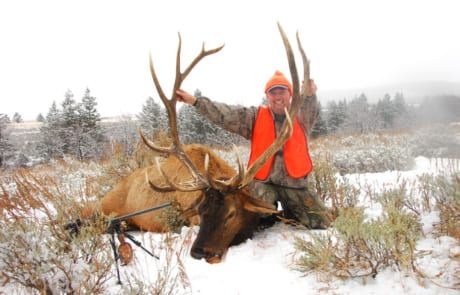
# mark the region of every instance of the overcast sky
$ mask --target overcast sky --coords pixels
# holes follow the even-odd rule
[[[292,1],[288,0],[242,1],[179,1],[175,0],[161,1],[53,1],[0,1],[0,112],[11,116],[18,111],[25,120],[34,120],[39,113],[46,115],[53,101],[62,102],[66,91],[70,89],[79,101],[87,86],[97,99],[99,113],[103,116],[138,114],[149,95],[158,100],[149,71],[148,56],[151,51],[161,83],[169,96],[174,78],[175,58],[179,31],[182,36],[183,69],[200,50],[203,41],[208,49],[225,43],[224,49],[219,53],[205,58],[186,79],[182,88],[191,92],[197,89],[214,100],[247,105],[258,104],[264,95],[264,85],[277,69],[288,73],[286,58],[276,23],[280,22],[293,43],[297,29],[311,63],[312,75],[321,91],[348,88],[364,88],[398,82],[436,80],[460,82],[459,2],[455,0],[398,0],[366,1],[352,0]]]

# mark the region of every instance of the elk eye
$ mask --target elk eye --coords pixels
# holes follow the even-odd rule
[[[229,213],[226,218],[228,220],[232,218],[236,215],[235,212],[236,211],[233,211]]]

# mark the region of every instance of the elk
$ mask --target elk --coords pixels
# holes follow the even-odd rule
[[[177,99],[176,91],[190,72],[204,57],[219,52],[224,46],[205,51],[204,43],[200,53],[182,73],[180,69],[181,43],[180,33],[176,61],[176,75],[171,97],[169,100],[163,91],[156,73],[151,55],[149,60],[152,79],[159,96],[165,106],[168,116],[172,144],[168,147],[158,146],[150,140],[139,130],[142,141],[151,149],[166,156],[163,160],[157,160],[155,165],[136,170],[119,183],[101,199],[101,211],[107,215],[112,214],[119,216],[128,214],[167,202],[172,202],[182,213],[181,217],[189,219],[190,225],[199,225],[199,230],[191,249],[191,257],[198,259],[204,258],[208,263],[220,263],[230,246],[240,243],[251,237],[257,229],[261,213],[278,213],[275,207],[252,195],[247,187],[257,172],[270,157],[280,149],[292,134],[292,123],[307,92],[307,82],[301,88],[291,45],[282,27],[277,24],[287,53],[293,88],[292,102],[290,110],[286,110],[286,118],[282,130],[275,141],[247,170],[238,153],[238,149],[234,147],[237,157],[237,171],[206,146],[194,144],[185,146],[180,142],[177,125],[176,105]],[[160,212],[156,211],[131,218],[128,223],[142,230],[157,232],[164,232],[170,230]],[[304,68],[304,81],[309,81],[309,65],[297,32],[296,37]]]

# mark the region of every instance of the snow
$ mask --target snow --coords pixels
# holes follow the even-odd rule
[[[202,260],[195,260],[189,254],[191,244],[199,228],[183,228],[180,234],[133,233],[135,237],[147,248],[152,250],[160,259],[155,259],[133,244],[135,259],[130,265],[120,267],[122,285],[118,285],[116,277],[107,282],[107,294],[119,294],[135,290],[135,280],[141,281],[145,286],[144,292],[150,293],[159,283],[158,278],[167,273],[174,283],[169,283],[170,292],[164,291],[160,293],[181,294],[349,294],[418,294],[458,294],[458,290],[442,287],[458,285],[455,276],[439,276],[440,272],[454,274],[459,268],[458,260],[455,264],[452,256],[458,257],[460,250],[458,243],[451,237],[434,237],[431,233],[433,223],[439,220],[435,211],[422,215],[422,222],[425,235],[417,243],[417,251],[426,254],[417,260],[417,266],[429,278],[421,278],[415,274],[403,273],[389,267],[374,277],[341,280],[330,277],[326,274],[312,272],[307,274],[296,271],[293,258],[297,255],[293,242],[295,237],[309,238],[306,230],[279,223],[273,227],[256,233],[254,237],[240,245],[231,247],[221,264],[209,264]],[[359,185],[369,184],[375,189],[387,189],[398,183],[403,179],[414,185],[418,175],[425,173],[434,174],[453,169],[458,171],[459,162],[451,160],[434,160],[418,157],[414,168],[410,171],[389,171],[382,173],[371,173],[350,175],[346,176],[350,182]],[[381,211],[378,205],[368,203],[366,212],[370,217],[378,215]],[[362,201],[369,202],[364,196]],[[325,231],[312,231],[320,233]]]

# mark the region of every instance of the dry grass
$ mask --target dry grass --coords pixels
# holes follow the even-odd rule
[[[2,211],[0,217],[2,228],[0,235],[0,263],[2,267],[2,275],[0,279],[3,286],[10,284],[16,285],[19,293],[22,287],[29,293],[34,292],[46,294],[55,294],[62,292],[78,294],[85,293],[101,293],[104,288],[102,283],[111,277],[111,265],[106,263],[110,260],[109,253],[105,249],[101,233],[103,228],[101,221],[96,221],[99,226],[89,227],[81,231],[79,237],[71,237],[69,233],[63,226],[73,217],[78,216],[78,205],[84,195],[84,191],[81,187],[77,190],[59,182],[56,178],[27,170],[19,170],[8,176],[3,176],[0,185]]]
[[[11,294],[107,294],[107,281],[116,279],[116,274],[113,253],[106,234],[107,219],[95,217],[85,223],[91,226],[78,227],[79,235],[74,235],[65,227],[80,215],[80,210],[87,204],[102,196],[120,179],[129,173],[133,168],[124,165],[132,160],[117,152],[111,160],[107,159],[99,164],[78,162],[70,159],[60,160],[52,166],[44,166],[33,169],[22,169],[8,173],[4,171],[0,176],[0,225],[3,229],[0,233],[0,285]],[[132,276],[124,279],[123,287],[127,294],[175,294],[178,288],[186,289],[190,287],[182,259],[188,252],[191,242],[191,232],[184,237],[171,234],[165,235],[160,247],[163,257],[157,267],[159,271],[152,276],[157,279],[149,284],[149,277],[142,281]],[[157,246],[150,240],[146,240],[152,249]]]
[[[62,293],[85,294],[102,294],[106,291],[104,282],[115,279],[112,251],[106,240],[104,219],[94,220],[94,226],[84,227],[78,237],[71,237],[64,228],[65,224],[79,216],[79,210],[85,204],[102,196],[122,178],[135,169],[152,163],[154,154],[140,145],[133,156],[127,156],[122,146],[113,145],[112,156],[98,163],[82,163],[67,159],[56,161],[53,165],[1,173],[0,178],[0,266],[2,270],[0,284],[15,293],[56,294]],[[372,137],[344,138],[334,137],[313,141],[315,169],[310,178],[310,185],[332,209],[336,220],[334,230],[317,236],[312,235],[310,240],[298,240],[298,250],[302,258],[297,261],[297,268],[306,272],[314,271],[325,278],[374,276],[387,266],[409,272],[413,271],[417,254],[413,246],[420,233],[417,217],[424,212],[440,211],[440,222],[434,227],[437,236],[448,235],[460,241],[460,178],[455,174],[451,177],[438,178],[429,176],[419,180],[418,193],[406,195],[404,189],[406,184],[401,182],[399,190],[386,192],[386,195],[376,195],[372,188],[367,189],[367,195],[374,202],[380,202],[384,211],[382,218],[371,222],[363,218],[357,195],[365,188],[355,188],[340,176],[342,172],[334,160],[338,147],[351,149],[353,140],[371,145],[377,140],[390,149],[395,141],[389,139],[387,133]],[[175,294],[178,288],[187,291],[191,288],[183,262],[190,249],[192,230],[186,234],[179,235],[172,233],[164,235],[158,248],[158,242],[147,238],[143,243],[159,250],[162,256],[157,266],[154,279],[130,276],[122,289],[127,294]],[[451,260],[458,262],[460,256],[454,255]],[[460,274],[459,270],[453,276],[459,281]],[[398,134],[403,142],[404,135]],[[458,171],[458,165],[451,170]],[[422,198],[410,198],[415,195]]]

